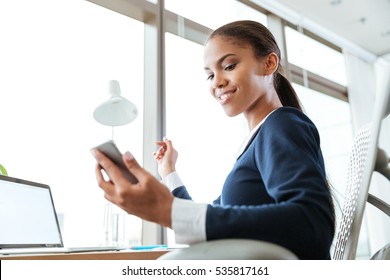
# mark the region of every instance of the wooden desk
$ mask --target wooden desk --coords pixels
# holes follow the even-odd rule
[[[98,252],[70,253],[37,254],[0,255],[0,260],[154,260],[171,250],[136,251],[120,251]]]

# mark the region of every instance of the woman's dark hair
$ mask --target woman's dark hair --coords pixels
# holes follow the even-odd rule
[[[261,58],[265,57],[271,53],[275,53],[281,61],[281,55],[280,50],[272,33],[264,26],[258,22],[249,20],[242,20],[229,23],[220,27],[210,34],[208,40],[218,36],[224,37],[228,40],[233,39],[236,44],[244,45],[248,44],[252,47],[257,58]],[[302,111],[300,103],[296,93],[291,84],[279,71],[281,67],[279,62],[277,71],[274,74],[274,87],[283,106],[289,106],[294,107]]]

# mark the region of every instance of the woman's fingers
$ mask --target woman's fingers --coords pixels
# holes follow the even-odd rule
[[[155,159],[159,160],[163,158],[162,157],[165,155],[166,149],[166,147],[164,146],[160,146],[160,148],[155,152],[153,154],[155,158]]]

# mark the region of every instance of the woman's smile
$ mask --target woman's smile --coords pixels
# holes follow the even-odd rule
[[[221,105],[225,105],[226,104],[231,100],[234,95],[236,91],[235,88],[233,91],[233,89],[231,90],[225,90],[217,92],[216,95],[217,99]]]

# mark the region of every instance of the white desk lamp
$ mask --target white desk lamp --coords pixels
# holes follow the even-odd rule
[[[135,120],[138,114],[138,111],[136,107],[133,103],[121,96],[121,91],[119,82],[116,80],[109,81],[109,86],[108,91],[111,96],[109,100],[103,103],[96,108],[93,114],[95,120],[100,123],[104,125],[112,127],[112,139],[114,142],[114,126],[120,126],[125,125]],[[118,222],[112,221],[112,203],[107,202],[104,213],[105,245],[109,245],[113,238],[110,235],[110,230],[112,227],[111,223],[114,223],[114,226],[118,227]],[[118,233],[118,228],[113,231]]]
[[[104,125],[111,126],[113,130],[115,126],[121,126],[129,123],[136,119],[138,112],[137,108],[133,103],[121,96],[121,91],[119,82],[116,80],[109,81],[109,86],[108,91],[111,96],[109,100],[103,103],[96,108],[93,114],[96,121]]]

